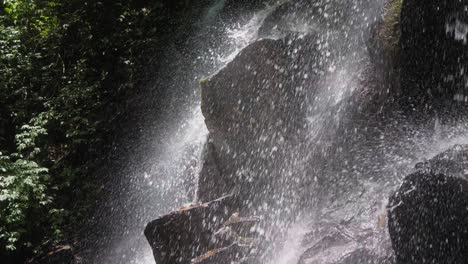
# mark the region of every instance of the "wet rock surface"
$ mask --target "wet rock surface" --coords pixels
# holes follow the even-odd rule
[[[417,166],[418,172],[407,177],[399,192],[391,198],[388,212],[391,240],[387,231],[385,209],[390,190],[396,186],[395,173],[388,173],[384,165],[390,163],[388,150],[399,152],[410,151],[414,146],[410,144],[404,149],[394,145],[402,136],[417,132],[403,125],[412,123],[414,109],[436,108],[439,99],[449,104],[460,84],[446,86],[434,73],[431,63],[439,67],[446,63],[445,71],[463,68],[466,51],[439,25],[429,26],[428,17],[440,14],[431,9],[438,5],[433,3],[426,5],[422,1],[407,0],[403,6],[401,23],[394,24],[395,30],[401,29],[402,33],[392,44],[391,51],[382,43],[371,43],[371,62],[352,64],[360,59],[355,45],[364,46],[366,34],[347,36],[354,30],[362,30],[358,26],[340,27],[338,23],[353,21],[351,1],[344,1],[338,5],[338,13],[328,10],[338,24],[328,23],[323,7],[302,1],[291,1],[281,5],[267,17],[259,33],[261,37],[274,37],[274,39],[261,39],[248,46],[220,71],[201,83],[202,95],[202,110],[209,133],[204,149],[202,168],[199,177],[198,197],[203,203],[228,194],[233,195],[222,217],[215,216],[216,224],[207,227],[188,228],[187,221],[202,223],[212,220],[213,214],[203,214],[195,219],[176,214],[184,219],[176,225],[158,223],[151,233],[145,233],[152,244],[156,259],[162,258],[160,251],[172,257],[171,261],[191,261],[195,263],[228,263],[235,260],[241,263],[266,263],[261,253],[270,241],[250,228],[240,231],[228,221],[239,212],[243,216],[260,214],[268,219],[257,225],[275,230],[278,218],[286,222],[296,220],[291,212],[304,205],[309,206],[317,219],[308,224],[304,236],[300,239],[297,264],[382,264],[407,263],[411,254],[419,258],[424,253],[414,249],[421,243],[411,240],[410,233],[421,236],[421,229],[408,225],[421,217],[430,216],[419,211],[437,209],[421,206],[414,210],[415,202],[430,199],[453,199],[455,207],[461,198],[452,198],[439,182],[452,182],[448,188],[465,185],[463,178],[465,171],[465,152],[455,148]],[[331,34],[321,34],[311,26],[303,31],[295,26],[315,16],[323,30],[333,30]],[[359,74],[353,75],[345,70],[360,71],[355,67],[381,67],[376,71],[365,72],[382,76],[368,76],[362,81]],[[418,191],[403,195],[412,183],[434,190],[434,197]],[[467,241],[462,229],[446,229],[435,224],[439,232],[460,231],[459,241]],[[194,235],[188,239],[173,239],[180,235],[179,227]],[[450,90],[450,96],[438,97],[434,87]],[[398,202],[407,199],[413,201],[398,209],[393,208]],[[241,227],[257,222],[244,217]],[[435,124],[427,123],[422,126],[432,133]],[[444,56],[439,44],[447,49],[454,48]],[[452,1],[442,1],[439,7],[448,7]],[[372,34],[386,34],[380,24],[378,30]],[[322,92],[338,87],[336,94]],[[399,115],[410,122],[392,119]],[[432,35],[423,30],[424,25],[433,31]],[[357,91],[349,91],[345,88],[355,85]],[[396,158],[394,166],[400,166],[401,159]],[[310,131],[318,131],[319,136],[309,135]],[[414,16],[411,8],[422,12]],[[442,202],[426,206],[444,206]],[[415,98],[399,102],[398,98]],[[398,223],[406,223],[404,229],[400,228]],[[463,212],[457,217],[465,221]],[[315,125],[323,130],[311,130]],[[453,59],[458,55],[462,62]],[[165,263],[190,263],[186,262],[160,262]],[[440,258],[438,263],[447,263]]]
[[[156,262],[161,264],[170,263],[190,263],[191,259],[208,251],[213,246],[212,239],[212,235],[230,216],[229,201],[230,197],[226,197],[204,204],[191,206],[161,217],[149,223],[145,229],[145,235],[152,248]]]
[[[260,203],[269,188],[278,183],[273,179],[280,179],[278,174],[285,170],[284,158],[304,140],[307,123],[306,106],[308,97],[313,95],[314,87],[319,80],[320,72],[332,61],[317,50],[323,39],[315,34],[302,36],[292,35],[284,39],[276,40],[266,39],[258,41],[247,47],[230,63],[218,73],[202,84],[202,109],[210,135],[205,150],[205,163],[201,171],[198,198],[204,201],[234,192],[244,203],[249,202]]]
[[[323,230],[321,235],[315,230],[307,234],[303,242],[307,248],[299,260],[298,264],[342,264],[355,263],[378,264],[391,264],[391,251],[386,252],[388,255],[384,257],[376,253],[370,242],[370,238],[381,235],[375,233],[370,229],[365,230],[355,229],[341,225],[332,226],[327,228],[322,224],[318,224]]]
[[[376,193],[383,193],[381,197],[385,197],[385,191],[377,186],[375,190],[365,190],[349,197],[348,201],[330,205],[327,211],[321,212],[320,221],[314,221],[307,226],[305,235],[301,242],[302,252],[298,264],[325,263],[335,264],[356,263],[388,264],[429,263],[466,263],[468,242],[468,229],[465,224],[468,219],[468,182],[466,178],[468,169],[468,145],[456,145],[436,155],[429,160],[417,163],[412,173],[405,177],[400,187],[390,198],[386,209],[375,211],[379,202],[370,200],[380,196]],[[368,207],[362,207],[367,203]]]
[[[241,263],[247,263],[254,260],[258,249],[262,246],[257,233],[255,227],[260,220],[255,217],[242,217],[232,208],[232,196],[228,196],[206,203],[187,207],[159,218],[149,223],[145,230],[145,235],[152,248],[155,260],[158,264],[193,263],[203,264],[220,263],[227,261],[237,261]]]
[[[318,220],[313,221],[307,224],[304,235],[301,239],[298,264],[345,264],[352,263],[375,264],[390,264],[394,263],[392,246],[387,231],[385,210],[382,207],[380,199],[386,199],[386,192],[378,186],[366,186],[367,190],[364,189],[356,193],[352,193],[344,194],[348,197],[343,201],[335,202],[330,204],[323,210],[316,212]]]
[[[435,157],[429,161],[418,165],[418,171],[406,177],[400,189],[391,197],[388,208],[389,231],[396,257],[397,263],[467,263],[468,257],[468,209],[468,181],[463,177],[468,168],[468,146],[455,146],[455,147]]]

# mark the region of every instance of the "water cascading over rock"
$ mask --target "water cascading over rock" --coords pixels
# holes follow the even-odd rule
[[[289,39],[273,40],[267,39],[256,42],[243,50],[234,60],[202,86],[202,109],[210,135],[205,152],[206,158],[200,177],[199,199],[207,201],[220,196],[232,193],[240,199],[239,204],[248,201],[254,203],[246,206],[256,206],[276,194],[267,192],[274,189],[276,185],[275,179],[281,179],[280,174],[285,173],[288,164],[280,161],[287,161],[286,157],[305,139],[307,92],[314,88],[309,85],[317,82],[318,76],[312,70],[320,71],[323,67],[320,63],[324,61],[317,47],[321,41],[317,36],[309,35],[299,39],[293,36]],[[287,42],[294,42],[298,49],[303,44],[302,49],[294,54],[288,50],[293,46]]]
[[[293,264],[394,263],[393,249],[398,263],[405,263],[404,251],[396,241],[406,242],[405,237],[394,229],[397,210],[389,212],[391,241],[386,229],[385,208],[386,198],[420,157],[415,154],[418,142],[430,143],[437,129],[435,119],[447,126],[457,124],[466,113],[464,100],[458,100],[466,87],[467,50],[462,38],[452,30],[451,23],[465,21],[466,4],[456,0],[426,2],[414,0],[393,0],[386,3],[382,17],[380,8],[384,6],[373,1],[289,1],[276,8],[265,20],[259,31],[262,38],[245,48],[221,70],[201,83],[202,95],[202,110],[209,133],[204,149],[202,169],[199,175],[198,204],[191,209],[204,211],[201,218],[184,218],[185,210],[162,218],[149,225],[145,233],[156,255],[168,254],[179,263],[227,263],[234,260],[243,263],[264,263],[281,253],[280,249],[286,246],[280,242],[285,232],[298,219],[306,223]],[[232,215],[246,219],[258,219],[251,227],[247,244],[238,239],[218,240],[215,234],[224,233]],[[176,223],[189,228],[195,235],[189,239],[167,242],[158,235],[167,233]],[[229,196],[229,203],[223,204],[224,210],[210,211],[212,201],[224,196]],[[217,224],[203,226],[204,230],[190,229],[192,222]],[[183,248],[182,253],[166,249]],[[455,98],[458,107],[452,107]]]

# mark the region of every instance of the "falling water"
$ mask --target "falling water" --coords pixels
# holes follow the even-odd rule
[[[455,144],[463,144],[467,142],[467,127],[463,123],[455,127],[442,127],[436,118],[433,130],[429,131],[425,128],[399,121],[398,125],[418,133],[402,134],[401,138],[392,138],[393,129],[381,131],[380,141],[372,147],[361,143],[354,151],[359,157],[349,164],[347,160],[336,160],[332,163],[346,164],[341,172],[331,171],[325,173],[325,178],[333,178],[334,174],[343,174],[351,177],[339,177],[335,189],[349,189],[338,196],[333,189],[326,189],[330,194],[313,210],[313,214],[300,215],[300,222],[286,225],[286,242],[279,242],[281,250],[272,258],[271,264],[296,264],[306,249],[303,244],[307,233],[315,229],[329,229],[331,236],[336,228],[354,240],[358,241],[363,235],[371,238],[356,243],[352,243],[323,250],[309,259],[310,263],[333,263],[342,257],[363,247],[376,255],[384,257],[388,252],[389,242],[385,220],[385,206],[390,193],[402,182],[402,177],[409,174],[418,162],[428,159]],[[349,105],[341,103],[362,90],[361,83],[369,59],[367,53],[362,48],[364,42],[350,42],[345,48],[343,58],[332,64],[323,78],[322,84],[312,101],[309,118],[310,136],[311,145],[309,154],[319,151],[322,146],[326,146],[336,141],[337,124],[346,122],[346,113],[359,105]],[[382,6],[376,0],[376,5],[363,10],[366,14],[357,30],[364,30],[372,22],[372,18]],[[466,27],[457,20],[454,25],[447,26],[447,31],[454,31],[456,40],[466,41]],[[307,26],[299,26],[296,32],[303,32]],[[345,225],[340,223],[348,220],[357,224]],[[302,153],[298,152],[292,158],[298,160]],[[313,158],[307,158],[305,162],[314,163]],[[365,175],[376,175],[377,177],[362,177]],[[324,49],[325,53],[337,51]],[[340,151],[340,145],[332,151]],[[353,179],[357,179],[357,183],[353,183]],[[359,34],[357,31],[350,34]],[[305,179],[299,179],[300,183]]]
[[[102,262],[146,264],[154,263],[151,250],[144,239],[142,232],[145,224],[158,216],[171,211],[196,200],[196,192],[201,164],[200,160],[203,146],[208,132],[206,128],[200,106],[200,98],[198,82],[216,72],[234,58],[245,47],[258,38],[257,32],[266,16],[273,10],[275,5],[267,5],[245,22],[241,21],[232,24],[216,21],[217,14],[224,8],[225,0],[215,1],[202,20],[204,24],[211,24],[217,27],[224,27],[223,36],[219,37],[222,41],[214,47],[209,45],[206,50],[202,43],[197,45],[201,47],[196,63],[204,67],[193,72],[181,72],[173,79],[187,79],[186,83],[191,83],[195,86],[184,89],[187,93],[183,95],[179,94],[173,95],[185,98],[186,106],[173,108],[172,103],[168,107],[187,113],[183,115],[174,115],[173,110],[166,113],[167,117],[161,116],[160,120],[170,120],[170,124],[161,135],[162,139],[154,153],[147,159],[154,164],[141,174],[129,175],[131,185],[132,201],[137,201],[122,206],[135,213],[133,217],[125,221],[135,221],[124,231],[123,236],[118,238],[111,251],[110,256],[101,257]],[[129,259],[128,252],[135,256]],[[178,102],[179,98],[175,98],[174,102]],[[201,36],[207,36],[205,31]]]
[[[419,132],[395,138],[393,128],[384,128],[375,133],[380,133],[378,142],[356,144],[350,151],[353,156],[350,161],[340,159],[340,146],[334,145],[341,125],[347,123],[347,113],[359,106],[344,103],[363,90],[361,81],[365,76],[369,58],[363,41],[365,32],[380,14],[384,1],[375,1],[371,4],[362,6],[356,5],[353,15],[359,14],[359,20],[353,18],[353,31],[347,33],[352,37],[342,43],[325,43],[322,52],[332,62],[323,76],[320,85],[308,99],[307,120],[308,133],[306,154],[302,149],[290,155],[292,166],[300,167],[315,163],[318,154],[327,148],[336,152],[331,155],[329,164],[341,164],[341,171],[327,170],[320,171],[324,177],[337,179],[336,185],[324,190],[328,194],[311,204],[307,212],[292,212],[301,220],[278,224],[285,236],[278,237],[270,257],[270,264],[296,264],[306,249],[303,241],[311,229],[334,231],[338,230],[355,242],[328,249],[310,257],[317,263],[330,263],[338,258],[363,246],[376,254],[384,254],[388,243],[384,212],[388,195],[414,167],[416,163],[428,158],[454,144],[468,143],[468,137],[462,136],[468,130],[465,125],[450,128],[442,126],[438,120],[434,122],[436,134],[423,127],[417,127],[400,120],[398,125]],[[150,200],[144,207],[156,209],[145,212],[137,228],[142,232],[141,224],[195,200],[202,149],[208,133],[200,107],[200,98],[197,85],[190,89],[190,101],[186,115],[174,121],[174,127],[165,133],[162,147],[155,153],[154,166],[142,175],[135,175],[131,177],[141,177],[151,192],[157,193],[157,199]],[[247,46],[259,38],[259,30],[267,16],[284,1],[279,1],[256,13],[248,21],[237,24],[224,25],[225,33],[222,44],[200,53],[199,62],[209,66],[192,74],[178,73],[198,81],[217,72],[229,63]],[[305,34],[309,32],[323,30],[309,20],[288,21],[289,30]],[[134,263],[143,264],[154,263],[149,246],[140,242],[138,258]],[[457,40],[466,42],[466,26],[457,20],[447,27],[447,31],[454,32]],[[204,21],[212,21],[224,6],[227,1],[221,0],[211,7]],[[303,172],[283,181],[289,183],[295,181],[301,184],[311,179]],[[277,195],[278,201],[286,191],[296,192],[280,186]],[[315,175],[312,180],[318,193],[320,180]],[[260,37],[278,39],[278,32]],[[356,242],[362,236],[366,237],[364,242]],[[338,4],[331,1],[325,1],[331,5]],[[297,171],[291,171],[286,178]],[[141,232],[134,235],[141,238]],[[116,247],[125,247],[128,245],[116,245]],[[291,18],[297,14],[288,14]],[[337,40],[332,36],[330,40]]]

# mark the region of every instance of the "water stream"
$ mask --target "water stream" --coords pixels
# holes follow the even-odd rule
[[[422,127],[414,127],[398,119],[397,124],[412,132],[398,138],[392,137],[397,134],[391,124],[376,133],[381,133],[377,142],[356,144],[349,151],[351,158],[331,161],[330,164],[343,164],[338,171],[328,168],[319,172],[335,181],[334,186],[323,191],[329,193],[312,202],[305,212],[293,212],[299,221],[275,225],[282,228],[286,236],[276,243],[269,259],[271,264],[296,264],[306,249],[303,242],[310,230],[315,228],[339,230],[354,242],[323,251],[310,258],[319,263],[330,263],[337,258],[362,247],[369,249],[376,254],[383,254],[388,246],[384,210],[389,194],[401,183],[402,177],[412,171],[416,163],[428,158],[454,144],[468,144],[468,137],[463,136],[467,130],[464,124],[454,127],[444,127],[438,120],[434,120],[435,133]],[[196,200],[196,194],[202,149],[208,133],[200,107],[199,81],[217,72],[236,57],[246,46],[259,39],[259,31],[268,15],[284,2],[273,2],[245,21],[237,23],[222,23],[224,35],[221,42],[215,47],[200,51],[198,63],[207,67],[192,73],[180,72],[178,77],[196,80],[188,90],[189,105],[185,108],[186,114],[173,121],[174,126],[163,135],[163,143],[153,155],[153,166],[141,175],[131,175],[139,179],[140,187],[158,194],[150,200],[143,198],[145,210],[130,239],[142,241],[134,249],[137,253],[133,263],[142,264],[154,263],[150,248],[142,239],[143,224],[163,214]],[[317,156],[325,149],[341,152],[340,147],[335,145],[341,124],[346,123],[346,113],[360,106],[342,103],[364,90],[362,80],[369,63],[369,56],[365,47],[365,41],[370,25],[378,19],[383,7],[383,1],[355,1],[350,11],[351,16],[340,22],[347,26],[333,30],[349,30],[347,39],[341,43],[325,43],[322,51],[332,62],[320,81],[321,85],[308,99],[308,130],[307,148],[302,147],[297,153],[290,153],[289,161],[295,168],[284,182],[296,182],[301,184],[282,186],[277,195],[278,200],[287,192],[296,192],[288,189],[310,181],[316,189],[321,180],[318,175],[311,176],[304,172],[297,173],[298,169],[314,163]],[[318,28],[312,21],[291,19],[287,24],[288,30],[305,34],[314,31],[330,33],[329,41],[337,41],[331,30]],[[212,23],[227,1],[214,2],[203,22]],[[453,26],[447,26],[447,31],[454,31],[456,39],[466,42],[466,26],[456,21]],[[334,16],[325,12],[341,11],[341,3],[330,1],[322,1],[338,7],[325,10],[324,17]],[[277,39],[283,36],[275,30],[272,35],[262,37]],[[127,248],[129,241],[116,244],[115,248]],[[333,153],[330,157],[340,159],[341,155]],[[298,11],[289,17],[301,17]],[[357,241],[362,235],[366,237],[363,241]]]
[[[217,1],[208,11],[202,22],[207,25],[214,24],[223,27],[223,34],[215,47],[204,47],[200,44],[200,50],[196,63],[205,66],[197,71],[189,72],[181,72],[174,79],[192,79],[193,87],[186,87],[184,96],[188,102],[184,107],[175,107],[174,110],[186,112],[176,120],[172,120],[169,129],[165,131],[156,153],[150,154],[153,165],[141,174],[130,175],[131,179],[135,179],[133,189],[133,199],[137,200],[142,208],[128,208],[139,215],[137,223],[124,234],[125,239],[121,239],[113,246],[112,255],[106,258],[115,263],[131,262],[137,264],[150,264],[154,262],[151,250],[142,234],[145,224],[156,217],[181,207],[196,200],[196,192],[198,181],[198,175],[201,165],[200,161],[202,149],[208,133],[200,107],[199,81],[215,73],[234,58],[245,47],[257,39],[258,29],[267,15],[273,10],[276,4],[268,5],[245,21],[230,24],[226,22],[215,21],[217,15],[224,6],[224,1]],[[175,114],[169,110],[162,119],[171,119]],[[130,248],[135,256],[129,260],[126,254]],[[150,199],[144,196],[151,192]],[[181,96],[179,93],[174,96]]]

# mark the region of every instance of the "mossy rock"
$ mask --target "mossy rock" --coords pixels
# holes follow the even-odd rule
[[[403,0],[392,0],[388,2],[385,8],[385,13],[383,21],[383,25],[379,33],[379,37],[384,45],[384,49],[388,52],[395,55],[398,51],[399,43],[401,36],[400,24],[402,7],[403,7]]]
[[[203,87],[205,87],[209,82],[210,81],[209,78],[204,79],[200,80],[200,81],[199,83],[201,88],[203,89]]]

